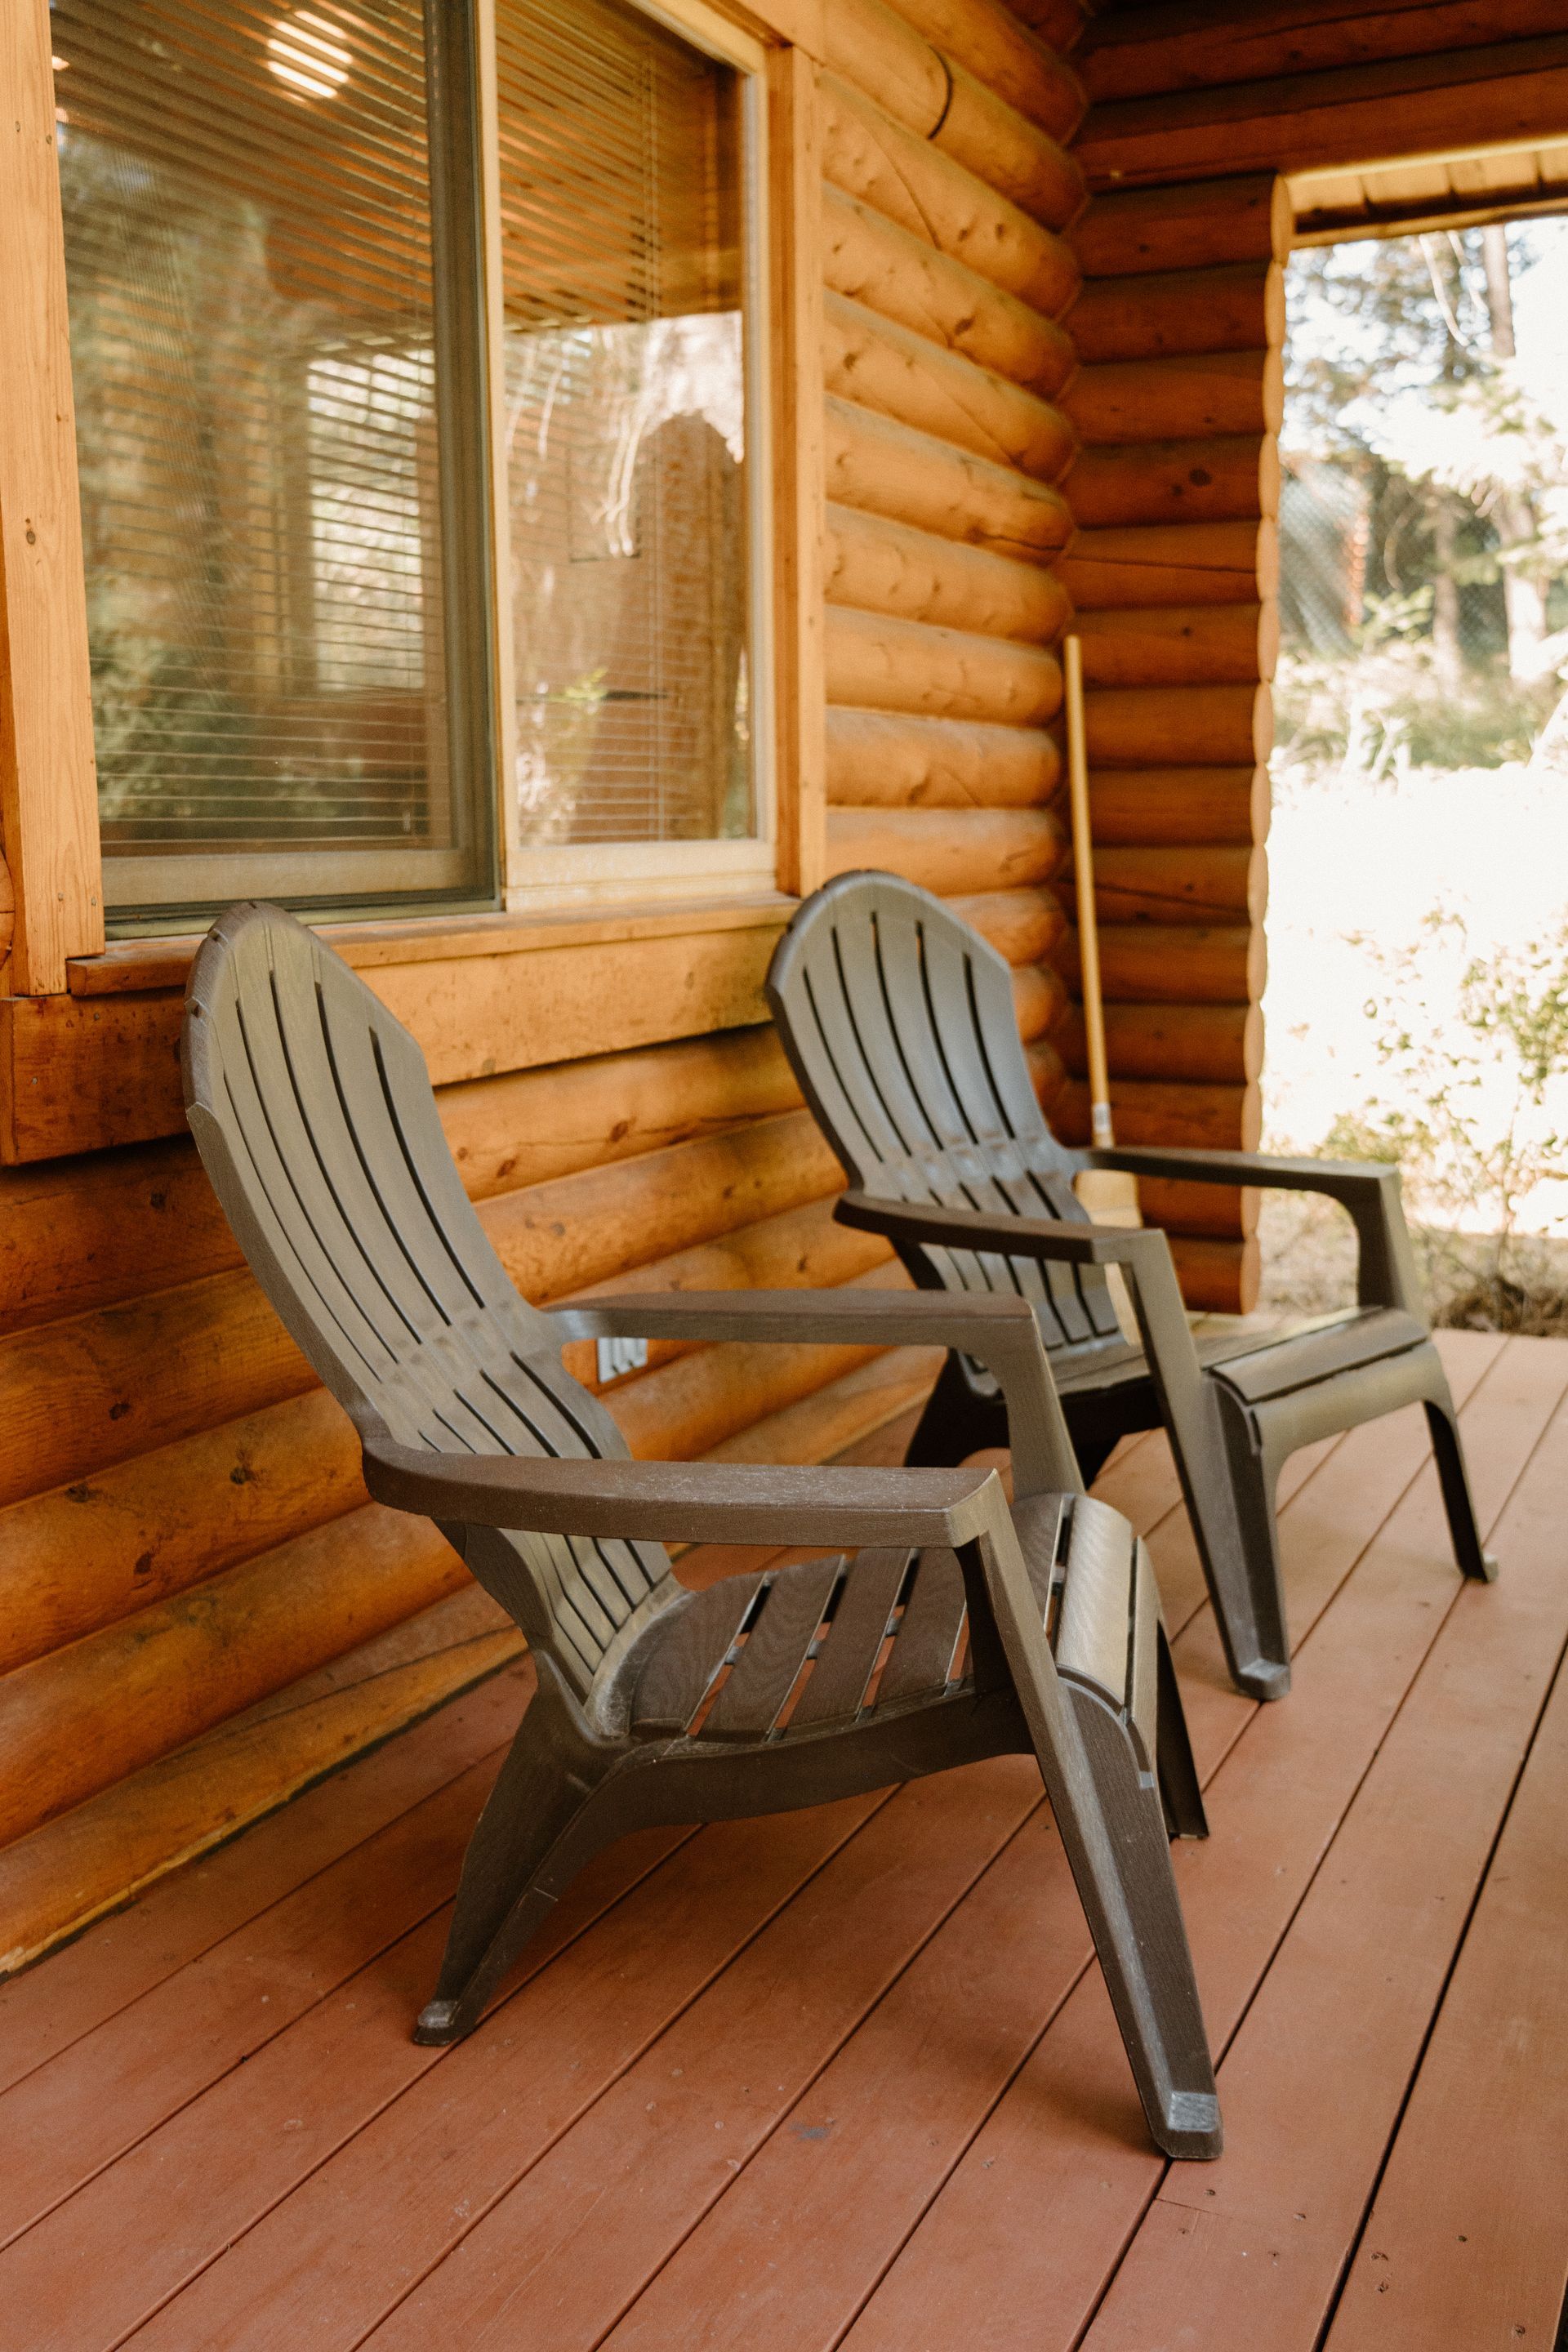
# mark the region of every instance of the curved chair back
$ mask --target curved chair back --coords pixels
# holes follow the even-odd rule
[[[627,1449],[607,1411],[564,1371],[552,1325],[516,1294],[464,1191],[441,1127],[424,1057],[415,1040],[338,956],[283,910],[245,903],[220,917],[196,957],[187,1001],[182,1055],[188,1118],[205,1168],[252,1269],[293,1339],[344,1408],[370,1407],[403,1444],[443,1452],[567,1457],[625,1456]],[[582,1692],[616,1633],[669,1570],[660,1546],[570,1538],[448,1530],[476,1574]]]
[[[839,877],[801,906],[773,956],[766,989],[788,1055],[806,1098],[854,1187],[884,1199],[1070,1220],[1087,1220],[1070,1182],[1083,1158],[1058,1145],[1042,1116],[1019,1035],[1008,967],[994,949],[932,895],[887,873],[858,872]],[[927,1286],[1016,1291],[1033,1301],[1047,1349],[1115,1337],[1119,1328],[1103,1271],[924,1245],[904,1253],[914,1278]]]

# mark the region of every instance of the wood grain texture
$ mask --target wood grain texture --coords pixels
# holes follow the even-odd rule
[[[1094,841],[1107,845],[1152,845],[1182,843],[1248,845],[1266,836],[1269,819],[1269,777],[1267,769],[1239,764],[1226,767],[1099,770],[1089,780]]]
[[[928,433],[830,394],[825,403],[826,492],[838,506],[867,510],[1026,563],[1050,564],[1073,535],[1073,520],[1063,497],[1049,485]]]
[[[825,74],[820,80],[824,173],[829,182],[1050,318],[1061,316],[1078,289],[1079,268],[1070,246],[973,173],[900,122],[869,98],[836,75]]]
[[[1146,189],[1099,192],[1071,229],[1069,240],[1086,276],[1098,278],[1243,262],[1284,262],[1289,254],[1293,224],[1289,193],[1274,172],[1261,172],[1253,175]]]
[[[1071,458],[1075,437],[1060,412],[1042,397],[890,319],[829,289],[825,299],[824,362],[826,391],[1049,485],[1057,480]]]
[[[1087,280],[1072,310],[1069,323],[1074,344],[1085,363],[1136,361],[1176,355],[1251,352],[1279,347],[1283,339],[1285,320],[1284,273],[1280,265],[1271,260],[1211,265],[1203,268]]]
[[[1080,64],[1081,78],[1098,100],[1256,80],[1455,50],[1560,30],[1561,17],[1552,0],[1400,0],[1349,16],[1331,0],[1199,0],[1198,5],[1180,9],[1154,5],[1126,11],[1088,41]]]
[[[827,712],[829,801],[834,805],[861,807],[1037,807],[1050,801],[1059,783],[1062,756],[1054,737],[1043,730],[1023,730],[980,722],[937,719],[838,707]]]
[[[20,993],[63,992],[68,956],[92,953],[103,944],[103,920],[88,642],[48,16],[47,9],[20,5],[8,7],[0,26],[0,281],[7,288],[7,330],[0,348],[0,824],[12,911],[9,985]]]
[[[1030,644],[1050,644],[1059,635],[1071,612],[1067,594],[1051,572],[852,508],[827,507],[824,568],[827,602]]]
[[[1060,141],[1069,141],[1084,113],[1088,99],[1079,74],[1045,43],[1030,36],[1002,0],[892,0],[900,14],[944,54],[960,64],[1002,100]]]
[[[1076,151],[1091,181],[1143,184],[1271,170],[1287,173],[1560,140],[1568,116],[1568,36],[1557,30],[1534,37],[1231,85],[1215,89],[1112,101],[1097,109]]]
[[[1247,1003],[1261,999],[1266,970],[1265,942],[1261,931],[1245,927],[1182,928],[1148,924],[1105,927],[1100,944],[1102,976],[1108,1001],[1150,1003]],[[1053,958],[1071,988],[1078,982],[1076,934],[1063,926]]]
[[[1082,641],[1085,681],[1092,687],[1244,683],[1272,679],[1278,658],[1280,628],[1277,604],[1262,605],[1205,604],[1082,613],[1076,624]]]
[[[1073,465],[1066,491],[1077,520],[1088,528],[1178,522],[1212,523],[1277,516],[1280,483],[1278,450],[1271,437],[1221,436],[1193,440],[1151,441],[1086,448]]]
[[[1267,761],[1272,748],[1273,722],[1272,698],[1266,685],[1181,685],[1096,688],[1086,695],[1086,730],[1091,760],[1111,767],[1167,767],[1173,764],[1258,765]]]
[[[1202,352],[1132,359],[1116,359],[1084,367],[1059,396],[1059,405],[1086,445],[1279,432],[1282,419],[1284,389],[1282,352],[1279,346],[1209,351],[1205,338]]]
[[[822,190],[822,244],[824,283],[834,291],[1042,396],[1051,398],[1073,371],[1074,339],[1044,314],[852,196],[826,184]]]
[[[918,622],[829,606],[826,618],[826,676],[828,702],[903,711],[915,715],[1037,727],[1054,717],[1061,701],[1061,672],[1057,657],[1045,648]]]
[[[1054,815],[1038,810],[851,810],[836,808],[829,811],[828,875],[868,868],[883,869],[945,894],[1014,888],[1047,881],[1062,867],[1068,853],[1064,829]]]
[[[367,979],[421,1044],[437,1085],[523,1069],[759,1023],[765,1017],[759,989],[781,922],[777,912],[759,912],[752,924],[626,939],[368,965]],[[172,989],[143,994],[0,1000],[0,1094],[10,1108],[9,1126],[0,1132],[0,1158],[22,1161],[60,1157],[184,1131],[177,1058],[183,993]]]
[[[1087,609],[1148,606],[1158,604],[1249,603],[1278,593],[1278,529],[1272,519],[1246,518],[1215,522],[1183,522],[1079,530],[1058,573],[1076,603]]]

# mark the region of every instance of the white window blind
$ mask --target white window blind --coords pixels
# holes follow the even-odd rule
[[[104,849],[188,860],[221,849],[234,892],[241,851],[282,848],[321,853],[321,891],[354,887],[347,852],[415,852],[365,877],[450,884],[479,873],[455,781],[442,571],[452,488],[439,420],[425,24],[420,0],[315,0],[298,9],[242,0],[64,0],[51,14]]]
[[[754,824],[746,477],[743,74],[617,0],[498,0],[496,21],[505,356],[506,474],[516,707],[516,824],[524,845],[744,839]]]

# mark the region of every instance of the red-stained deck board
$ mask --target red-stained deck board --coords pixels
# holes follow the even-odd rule
[[[1568,1412],[1559,1413],[1495,1534],[1509,1571],[1495,1591],[1461,1591],[1219,2072],[1228,2148],[1215,2166],[1173,2166],[1086,2341],[1091,2352],[1131,2352],[1148,2344],[1152,2326],[1215,2352],[1248,2352],[1257,2344],[1312,2345],[1326,2320],[1493,1844],[1568,1633],[1560,1500],[1568,1481]],[[1560,2203],[1558,2227],[1568,2235],[1568,2210]]]
[[[534,1684],[531,1662],[524,1659],[461,1696],[346,1770],[316,1785],[236,1841],[190,1864],[38,1966],[0,1986],[0,2091],[36,2070],[410,1808],[489,1755],[499,1755],[511,1737]]]
[[[1089,1971],[889,2268],[845,2344],[853,2352],[933,2352],[980,2328],[990,2352],[1065,2352],[1090,2320],[1166,2168],[1144,2138],[1100,1978]],[[1435,1474],[1428,1470],[1398,1507],[1300,1650],[1289,1699],[1255,1711],[1207,1791],[1211,1839],[1177,1849],[1175,1861],[1212,2040],[1223,2049],[1247,2009],[1425,1654],[1461,1591],[1449,1560]],[[1502,1382],[1489,1414],[1489,1376],[1476,1390],[1465,1418],[1479,1479],[1495,1511],[1523,1467],[1564,1386],[1568,1350],[1547,1365],[1523,1412],[1513,1381]],[[1512,1349],[1493,1354],[1490,1376],[1502,1372]],[[1293,1544],[1286,1534],[1287,1581],[1292,1580]]]
[[[471,2041],[447,2053],[415,2049],[408,2030],[437,1964],[453,1864],[494,1740],[426,1751],[400,1779],[395,1743],[198,1867],[216,1891],[209,1917],[193,1870],[0,1996],[0,2019],[40,2028],[37,2070],[0,2103],[8,2147],[33,2121],[10,2210],[82,2182],[0,2255],[6,2352],[205,2352],[598,2351],[952,2352],[952,2347],[1287,2352],[1408,2352],[1442,2343],[1551,2344],[1568,2240],[1553,2193],[1568,2163],[1568,2072],[1559,2024],[1568,1992],[1568,1681],[1542,1715],[1568,1631],[1568,1346],[1460,1336],[1444,1341],[1502,1582],[1463,1588],[1454,1572],[1420,1419],[1405,1414],[1296,1457],[1282,1487],[1284,1549],[1298,1663],[1291,1697],[1259,1710],[1227,1690],[1163,1439],[1126,1446],[1101,1485],[1152,1535],[1208,1790],[1213,1838],[1176,1853],[1226,2112],[1227,2153],[1217,2167],[1166,2167],[1151,2149],[1055,1831],[1026,1759],[1002,1759],[879,1800],[614,1848],[580,1884],[523,1976]],[[66,2021],[47,2042],[49,1969],[60,1967]],[[292,1870],[283,1832],[297,1814],[308,1831]],[[292,2013],[258,2022],[259,1989]]]
[[[1552,1697],[1536,1736],[1327,2340],[1327,2352],[1428,2352],[1435,2344],[1552,2347],[1568,2285],[1568,1669],[1560,1666]]]

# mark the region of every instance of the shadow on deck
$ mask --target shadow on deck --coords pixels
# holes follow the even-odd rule
[[[1397,2352],[1554,2343],[1568,2263],[1568,1342],[1444,1336],[1500,1584],[1460,1586],[1415,1409],[1295,1457],[1281,1491],[1296,1665],[1293,1696],[1261,1711],[1229,1690],[1163,1437],[1125,1445],[1099,1489],[1151,1533],[1207,1790],[1213,1838],[1176,1853],[1225,2104],[1228,2152],[1217,2166],[1169,2166],[1152,2154],[1034,1765],[1013,1758],[816,1812],[626,1841],[578,1883],[524,1979],[468,2042],[447,2053],[415,2048],[408,2029],[434,1976],[462,1845],[527,1687],[527,1666],[499,1676],[148,1895],[0,1993],[0,2331],[14,2352],[488,2348],[910,2352],[944,2347]]]

